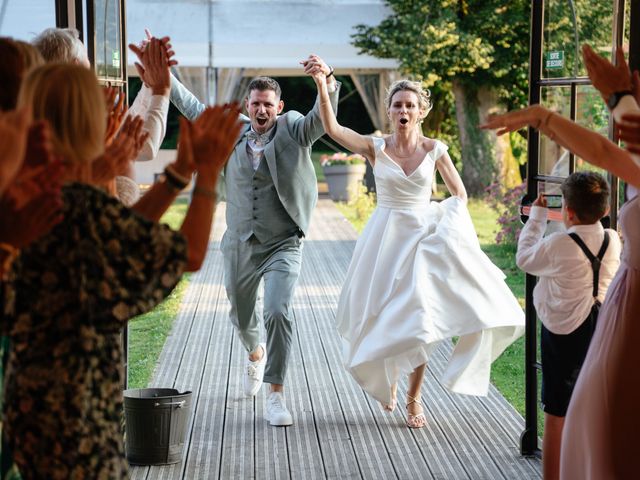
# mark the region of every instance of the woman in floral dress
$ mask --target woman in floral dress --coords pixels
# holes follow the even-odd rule
[[[120,424],[122,412],[122,351],[119,336],[128,319],[149,310],[170,293],[185,271],[198,270],[205,256],[214,208],[215,183],[238,134],[237,108],[219,107],[209,108],[193,125],[183,121],[177,162],[167,169],[167,180],[156,184],[132,210],[89,183],[92,160],[103,152],[106,120],[104,100],[94,72],[79,66],[50,64],[36,69],[24,80],[18,105],[31,108],[34,118],[50,122],[54,149],[64,162],[66,183],[63,189],[63,221],[49,233],[23,250],[13,266],[9,300],[6,304],[2,328],[9,333],[12,344],[5,386],[5,437],[13,447],[14,459],[24,478],[127,478],[127,467]],[[180,233],[156,222],[175,198],[184,180],[197,168],[198,174],[191,203]]]

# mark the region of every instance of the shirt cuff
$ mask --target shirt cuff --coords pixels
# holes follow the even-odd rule
[[[621,123],[621,117],[625,114],[631,112],[637,112],[640,110],[633,95],[629,94],[621,98],[617,105],[612,112],[614,118],[617,123]]]
[[[531,220],[546,221],[547,219],[548,209],[544,207],[536,206],[532,206],[529,217]]]
[[[336,81],[329,83],[327,83],[327,89],[328,93],[334,93],[337,89],[338,85],[338,81],[336,79]]]
[[[152,110],[153,109],[158,110],[163,112],[168,110],[170,101],[168,97],[163,95],[152,95],[149,103],[148,110]]]

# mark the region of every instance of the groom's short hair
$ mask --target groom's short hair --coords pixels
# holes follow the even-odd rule
[[[255,78],[249,83],[247,93],[248,98],[253,90],[264,91],[270,90],[274,91],[278,99],[281,97],[281,90],[280,86],[276,80],[270,77],[262,76]]]

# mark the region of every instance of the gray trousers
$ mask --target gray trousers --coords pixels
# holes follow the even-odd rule
[[[291,350],[293,317],[291,304],[296,283],[300,273],[301,263],[302,240],[296,235],[262,244],[253,235],[247,242],[231,237],[227,231],[222,241],[221,248],[224,258],[224,273],[226,292],[231,305],[230,318],[237,331],[241,341],[248,352],[254,351],[260,342],[259,327],[259,314],[256,310],[256,300],[261,279],[264,279],[264,297],[263,314],[266,333],[267,361],[264,378],[264,383],[283,384],[286,374],[288,359]]]

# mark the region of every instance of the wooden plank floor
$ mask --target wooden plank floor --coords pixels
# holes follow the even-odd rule
[[[329,478],[380,479],[541,479],[539,459],[520,457],[518,447],[524,420],[493,387],[486,399],[452,394],[437,382],[451,346],[442,344],[430,363],[423,390],[429,425],[424,429],[410,430],[405,427],[405,410],[401,407],[391,414],[383,412],[377,403],[364,394],[342,367],[340,341],[334,326],[337,301],[356,239],[356,233],[329,200],[320,200],[313,219],[310,234],[304,245],[303,268],[294,301],[295,331],[286,387],[287,403],[294,416],[294,426],[285,428],[271,428],[263,418],[266,387],[254,398],[243,397],[241,375],[246,355],[234,335],[228,317],[228,306],[222,281],[222,260],[218,243],[225,226],[222,207],[217,213],[213,238],[204,268],[192,277],[177,320],[164,348],[152,385],[193,391],[192,410],[182,462],[168,466],[132,467],[132,479],[316,479]],[[403,399],[407,384],[400,384],[398,398]]]

